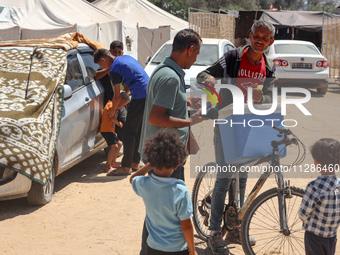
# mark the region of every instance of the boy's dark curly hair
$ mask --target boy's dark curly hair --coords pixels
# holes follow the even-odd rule
[[[330,138],[323,138],[315,142],[312,146],[310,150],[313,158],[317,160],[322,166],[326,166],[327,168],[330,164],[333,168],[336,165],[340,164],[340,142],[337,140]]]
[[[160,169],[164,167],[169,169],[172,168],[176,168],[178,165],[183,163],[187,155],[186,147],[180,139],[178,134],[174,130],[165,129],[163,130],[159,130],[156,135],[152,136],[151,138],[146,140],[144,147],[144,153],[147,159],[148,163],[153,167]]]

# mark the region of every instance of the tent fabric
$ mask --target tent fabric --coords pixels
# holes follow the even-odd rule
[[[135,27],[138,25],[139,27],[156,28],[160,26],[169,26],[173,29],[177,30],[189,27],[188,22],[185,21],[159,8],[146,0],[96,0],[93,4],[100,9],[109,13],[113,16],[121,20],[129,26],[131,27]]]
[[[123,35],[124,53],[136,58],[143,67],[145,66],[145,61],[147,57],[153,55],[159,48],[163,44],[170,39],[180,30],[189,27],[189,23],[159,8],[146,0],[97,0],[92,3],[98,8],[123,21]]]
[[[321,31],[322,29],[323,19],[324,15],[329,15],[323,12],[299,11],[263,11],[262,15],[261,15],[260,19],[268,22],[272,24],[277,28],[290,27],[294,27],[302,30],[317,31]]]
[[[170,40],[171,33],[170,30],[170,26],[163,26],[165,27],[160,27],[156,29],[139,28],[138,31],[138,46],[141,50],[138,50],[138,59],[142,66],[145,66],[145,63],[148,56],[151,56],[156,53],[156,52],[166,41]]]
[[[122,22],[109,14],[97,8],[84,0],[60,0],[56,1],[52,0],[27,0],[23,1],[13,0],[0,0],[0,6],[5,8],[1,11],[0,22],[0,40],[17,40],[30,39],[53,38],[66,33],[78,32],[85,35],[88,38],[94,41],[99,41],[103,43],[108,47],[112,40],[122,40]]]

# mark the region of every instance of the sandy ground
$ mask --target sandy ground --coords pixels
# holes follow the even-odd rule
[[[135,195],[126,177],[108,177],[101,172],[105,162],[104,152],[102,151],[57,177],[54,196],[52,202],[45,206],[39,207],[32,207],[28,206],[25,199],[20,199],[0,202],[0,254],[12,255],[16,254],[31,255],[47,254],[78,255],[116,254],[131,255],[139,254],[142,227],[145,215],[145,209],[141,198]],[[298,120],[298,126],[292,129],[305,144],[308,148],[313,142],[322,137],[331,137],[340,139],[339,129],[340,119],[340,87],[336,85],[331,85],[328,94],[324,97],[312,92],[312,100],[305,105],[313,116],[304,116],[297,108],[289,107],[287,118],[294,118]],[[306,173],[298,178],[291,178],[291,185],[303,187],[311,180],[312,175]],[[189,190],[192,190],[194,179],[190,177],[190,159],[186,166],[186,180]],[[211,254],[204,244],[197,238],[196,241],[198,254]],[[241,246],[237,245],[230,245],[232,254],[243,254]],[[308,152],[304,163],[312,163],[310,153]],[[247,187],[252,187],[256,179],[249,178]],[[272,179],[262,188],[265,190],[274,184]],[[287,161],[291,161],[291,154],[295,154],[293,150],[289,150]],[[204,147],[204,141],[199,137],[200,144]],[[340,254],[340,248],[338,243],[337,254]],[[199,155],[203,158],[207,155]]]

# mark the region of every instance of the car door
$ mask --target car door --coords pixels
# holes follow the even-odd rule
[[[58,146],[57,150],[58,150],[59,163],[62,168],[67,168],[67,165],[71,163],[91,148],[92,141],[88,141],[89,137],[88,133],[92,125],[90,125],[91,120],[91,95],[90,91],[85,84],[86,73],[84,73],[85,68],[81,66],[83,63],[81,58],[76,49],[74,49],[68,52],[67,62],[68,62],[65,80],[65,84],[71,87],[72,91],[72,95],[68,98],[64,98],[63,113],[61,126],[59,136]]]
[[[85,86],[88,92],[90,100],[88,107],[90,108],[90,116],[88,126],[87,135],[87,139],[88,145],[92,148],[98,146],[104,142],[105,142],[99,131],[100,127],[102,108],[103,110],[104,96],[104,89],[100,82],[95,80],[94,77],[95,73],[100,66],[94,62],[93,55],[93,50],[89,48],[85,49],[79,49],[80,56],[84,64],[86,74],[85,79]]]

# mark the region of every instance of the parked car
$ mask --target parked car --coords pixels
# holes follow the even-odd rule
[[[279,86],[292,86],[308,88],[316,88],[318,93],[325,95],[328,89],[329,71],[328,61],[320,52],[316,46],[312,43],[307,41],[291,40],[275,40],[273,44],[268,48],[267,53],[268,57],[273,60],[276,66],[276,77],[277,79],[276,84]]]
[[[189,94],[192,90],[196,91],[194,84],[197,74],[213,64],[226,52],[236,48],[229,40],[223,39],[217,39],[203,38],[201,48],[200,53],[197,57],[197,59],[191,67],[192,68],[184,70],[186,74],[185,77],[185,82],[187,90]],[[172,39],[161,46],[159,50],[155,54],[153,57],[148,57],[146,62],[147,64],[145,68],[146,73],[150,76],[154,70],[158,65],[164,61],[167,56],[170,56],[172,49]]]
[[[51,201],[54,189],[55,177],[61,173],[87,158],[105,147],[106,143],[99,132],[100,119],[104,101],[104,89],[100,82],[94,80],[94,74],[99,66],[93,62],[93,49],[86,44],[80,43],[77,49],[72,49],[67,52],[67,69],[64,87],[64,101],[61,125],[54,158],[54,165],[51,177],[45,186],[37,182],[33,181],[24,175],[7,168],[0,167],[0,200],[5,200],[22,197],[27,197],[29,204],[36,205],[43,205]],[[20,49],[21,47],[15,47]]]

